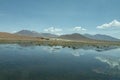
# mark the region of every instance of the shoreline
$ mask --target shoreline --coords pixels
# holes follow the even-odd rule
[[[114,42],[110,41],[112,42],[108,41],[89,41],[91,42],[85,41],[74,41],[70,40],[72,41],[62,40],[43,40],[39,39],[35,40],[37,39],[33,40],[35,39],[28,40],[26,39],[22,40],[18,40],[10,39],[11,40],[7,39],[2,39],[1,41],[0,39],[0,44],[26,44],[41,45],[49,45],[53,46],[51,45],[56,46],[80,46],[84,45],[93,46],[120,46],[120,42]]]

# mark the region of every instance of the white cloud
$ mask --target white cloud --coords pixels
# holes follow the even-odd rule
[[[53,27],[49,27],[51,28],[44,29],[44,31],[49,32],[58,32],[62,31],[62,29]]]
[[[63,35],[63,33],[59,33],[61,32],[57,33],[54,34],[58,35]]]
[[[102,24],[104,25],[98,26],[96,27],[99,29],[104,29],[114,27],[120,27],[120,22],[116,20],[111,21],[113,22]]]
[[[46,32],[58,35],[59,35],[63,34],[61,33],[63,30],[59,28],[51,27],[48,28],[43,30]]]
[[[13,31],[10,33],[16,33],[18,31]]]
[[[86,31],[86,29],[79,26],[77,26],[72,29],[75,31]]]

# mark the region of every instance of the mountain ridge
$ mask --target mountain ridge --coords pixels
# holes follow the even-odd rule
[[[58,36],[53,34],[47,33],[41,33],[34,31],[26,30],[23,30],[19,31],[15,33],[14,34],[26,36],[37,37],[48,37],[48,38],[52,37],[56,37]]]
[[[78,33],[74,33],[72,34],[68,34],[59,36],[58,38],[70,40],[81,41],[83,41],[88,40],[86,41],[91,40],[93,39],[90,39]]]
[[[120,39],[114,38],[114,37],[102,34],[90,35],[92,34],[81,34],[77,33],[69,34],[60,35],[60,36],[54,34],[48,33],[41,33],[34,31],[26,30],[23,30],[19,31],[15,33],[12,33],[19,36],[23,36],[36,37],[52,38],[66,39],[69,40],[77,40],[75,41],[79,40],[77,41],[81,40],[84,41],[85,40],[89,41],[90,40],[97,40],[110,41],[120,41]]]
[[[89,34],[83,34],[84,36],[89,38],[92,39],[99,40],[112,41],[120,41],[120,39],[107,35],[103,34],[97,34],[93,35]]]

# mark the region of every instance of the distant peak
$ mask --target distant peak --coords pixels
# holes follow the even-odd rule
[[[70,34],[73,35],[82,35],[78,33],[72,33],[74,34]]]
[[[20,30],[19,32],[29,31],[32,32],[31,30]]]

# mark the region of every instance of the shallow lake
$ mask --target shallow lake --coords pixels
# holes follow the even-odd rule
[[[0,80],[120,80],[120,48],[109,49],[101,50],[97,50],[93,48],[89,48],[87,47],[75,49],[66,47],[56,46],[35,46],[33,45],[27,46],[15,44],[0,44]]]

